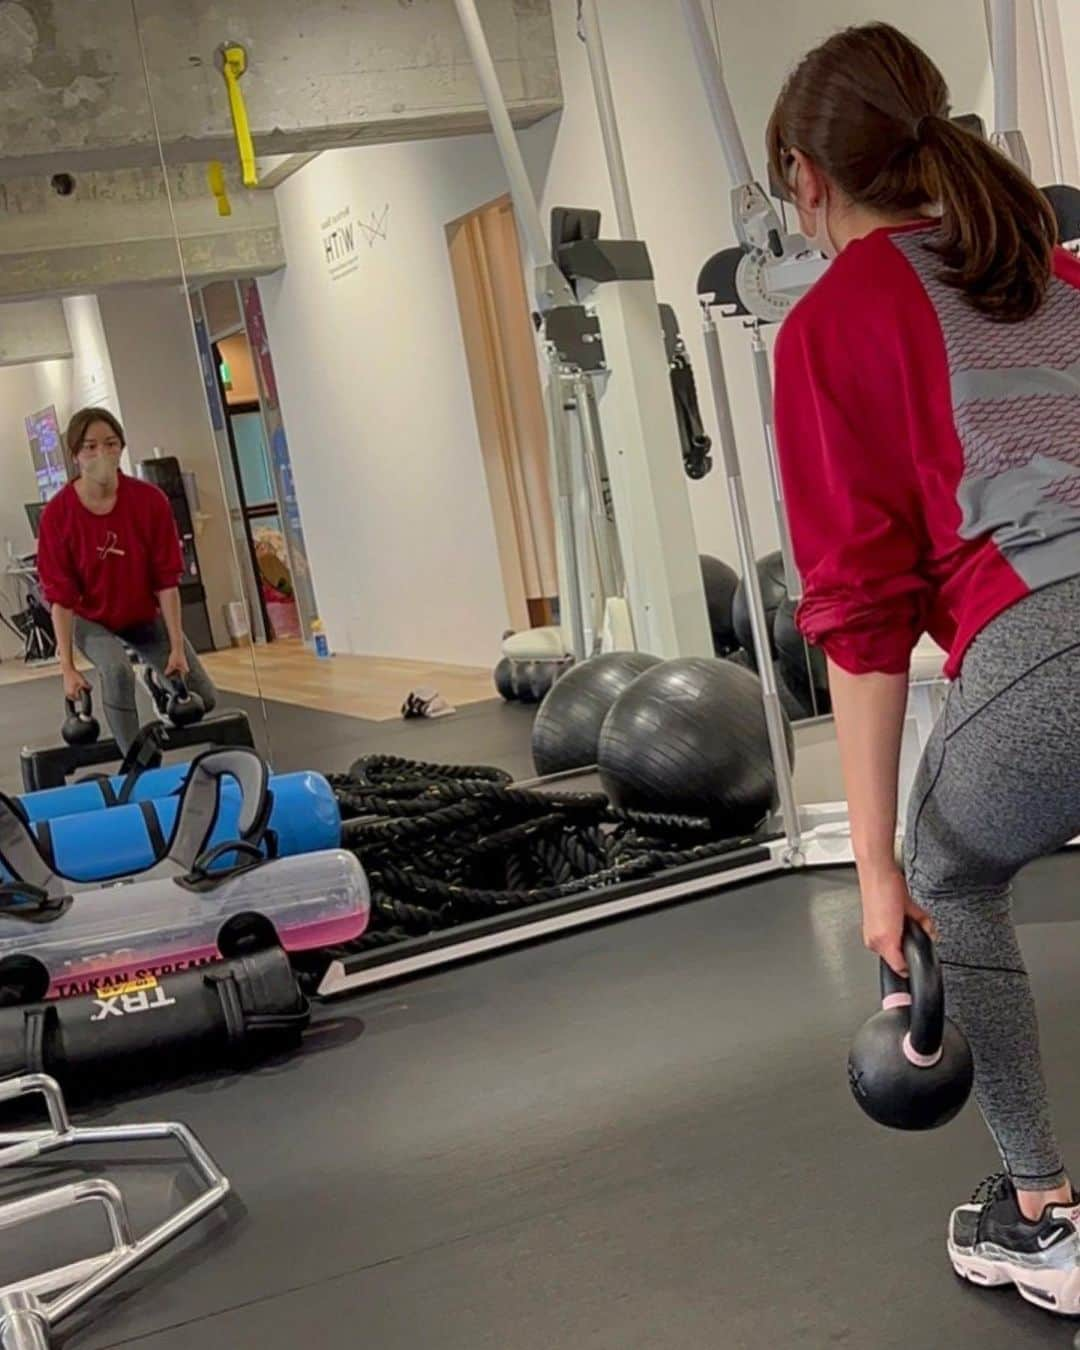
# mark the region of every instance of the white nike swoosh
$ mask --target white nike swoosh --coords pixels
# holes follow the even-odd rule
[[[1040,1250],[1046,1250],[1057,1242],[1066,1235],[1062,1229],[1057,1231],[1045,1237],[1038,1237],[1037,1244]]]

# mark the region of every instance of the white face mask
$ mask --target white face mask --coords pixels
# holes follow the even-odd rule
[[[111,455],[103,454],[87,460],[81,465],[81,474],[91,482],[100,487],[111,488],[117,484],[119,468],[117,459]]]

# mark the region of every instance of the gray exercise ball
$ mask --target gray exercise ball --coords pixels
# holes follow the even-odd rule
[[[531,752],[537,773],[543,776],[595,765],[600,730],[606,715],[619,696],[644,672],[659,663],[659,658],[640,652],[614,652],[596,656],[577,665],[561,677],[546,695],[534,721]]]
[[[639,677],[617,701],[602,724],[597,764],[607,793],[618,807],[710,818],[722,835],[733,837],[753,831],[775,805],[776,790],[759,678],[729,660],[685,657],[658,665]],[[789,724],[786,729],[789,760],[794,760],[794,742]]]

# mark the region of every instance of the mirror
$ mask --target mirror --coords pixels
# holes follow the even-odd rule
[[[175,691],[160,682],[183,633],[188,644],[176,669],[206,706],[205,735],[267,741],[252,661],[243,564],[234,547],[229,491],[207,415],[207,386],[195,343],[186,272],[173,217],[192,211],[188,179],[167,183],[142,67],[140,35],[131,16],[95,23],[91,33],[79,9],[59,10],[52,25],[22,6],[12,6],[12,44],[4,45],[10,107],[20,106],[20,132],[4,137],[0,200],[0,442],[5,490],[0,508],[0,692],[5,729],[0,788],[15,793],[88,773],[114,774],[141,726],[161,725]],[[70,641],[75,667],[86,681],[99,735],[66,759],[61,731],[65,710],[61,660]],[[197,739],[165,755],[189,758]],[[102,415],[77,418],[88,407]]]
[[[316,44],[254,9],[234,34],[136,6],[216,446],[256,662],[243,693],[261,693],[276,767],[343,772],[362,754],[395,754],[435,763],[495,763],[520,780],[533,771],[529,741],[536,696],[566,647],[542,651],[529,635],[569,624],[543,380],[538,372],[533,274],[519,265],[528,244],[452,5],[439,7],[430,63],[404,79],[393,55],[413,40],[419,11],[382,0],[343,7]],[[649,5],[603,7],[605,37],[638,231],[649,247],[659,299],[675,309],[679,350],[694,370],[703,429],[713,439],[713,472],[685,482],[718,655],[752,665],[738,599],[739,564],[697,310],[698,275],[708,258],[735,243],[728,182],[676,0],[665,0],[664,17]],[[481,7],[545,230],[553,207],[599,208],[604,236],[616,234],[616,210],[575,5]],[[794,630],[753,358],[754,337],[737,317],[719,325],[750,515],[786,711],[813,742],[829,709],[822,659]],[[849,2],[804,11],[770,0],[753,26],[714,3],[709,10],[755,171],[764,182],[763,128],[787,67],[827,29],[869,17]],[[906,5],[894,15],[944,63],[958,105],[986,114],[991,89],[981,0],[958,6]],[[586,529],[584,627],[595,640],[607,581],[638,565],[636,539],[611,550],[611,480],[599,459],[572,483]],[[633,98],[633,72],[648,69],[648,97]],[[590,418],[574,408],[578,437],[589,435]],[[316,70],[326,97],[307,98]],[[770,356],[775,325],[757,335]]]

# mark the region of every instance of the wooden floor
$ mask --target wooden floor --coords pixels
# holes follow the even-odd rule
[[[281,641],[263,646],[237,648],[203,656],[204,663],[220,690],[345,715],[381,721],[399,717],[405,697],[414,689],[435,688],[451,706],[458,707],[496,697],[490,670],[390,658],[337,655],[325,660],[317,659],[305,645],[297,641]]]
[[[59,676],[59,664],[55,661],[42,664],[28,665],[24,664],[21,658],[14,657],[0,661],[0,687],[20,684],[27,681]],[[80,670],[90,669],[89,664],[79,657],[76,663]]]
[[[219,690],[344,715],[380,721],[399,717],[404,699],[411,690],[434,687],[454,708],[496,697],[490,670],[416,661],[340,655],[321,661],[300,641],[281,641],[265,646],[246,647],[206,654],[201,658]],[[0,687],[59,675],[57,663],[30,667],[15,659],[0,662]],[[79,660],[80,669],[88,669],[87,663]]]

